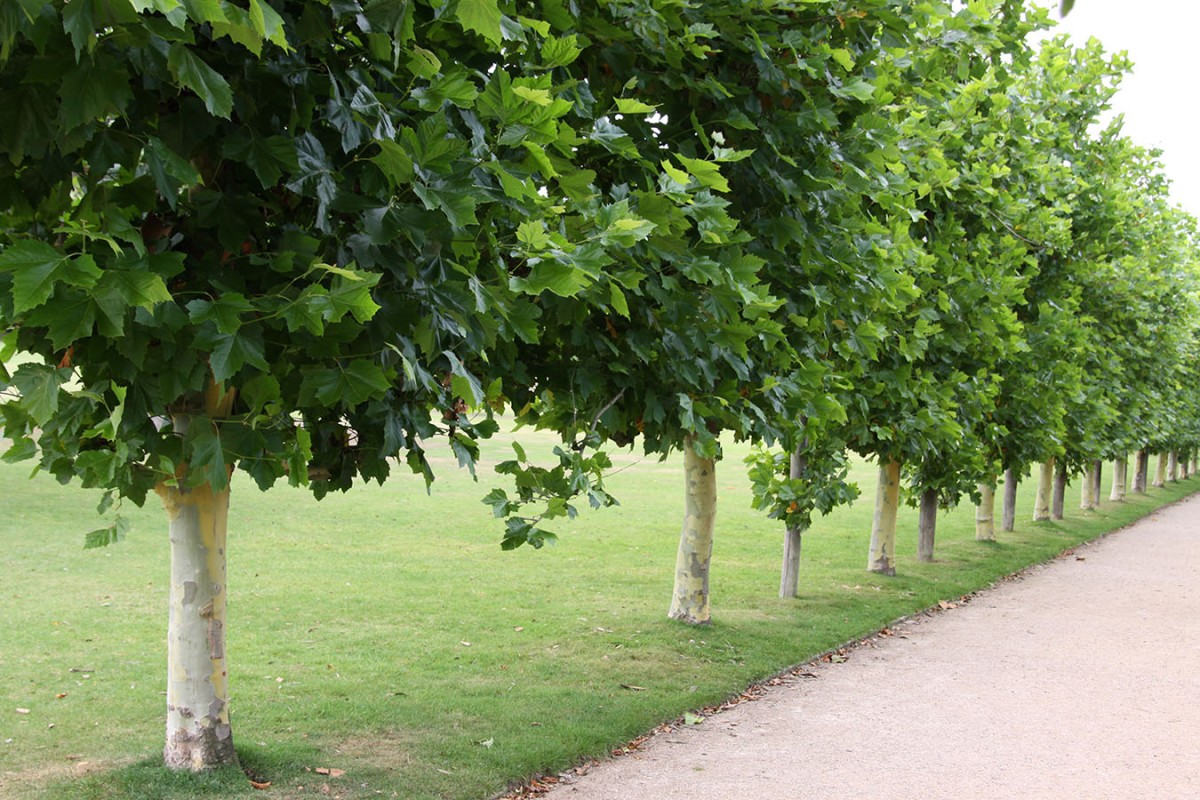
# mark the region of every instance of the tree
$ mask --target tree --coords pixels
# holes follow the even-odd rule
[[[581,52],[579,40],[513,3],[262,2],[46,3],[24,0],[0,8],[0,95],[20,120],[0,130],[0,315],[4,358],[20,350],[39,358],[1,376],[7,460],[34,458],[58,478],[106,489],[104,508],[119,496],[142,504],[151,490],[160,495],[171,521],[172,565],[166,764],[196,769],[234,762],[225,665],[225,536],[231,470],[244,469],[262,489],[283,478],[322,494],[360,479],[384,481],[398,455],[427,480],[434,477],[420,442],[445,435],[462,465],[473,466],[477,439],[496,429],[491,410],[521,377],[512,342],[539,340],[540,291],[570,294],[578,304],[616,304],[618,283],[604,271],[606,251],[621,251],[647,227],[619,202],[595,203],[594,173],[574,166],[577,149],[612,143],[603,114],[554,81]],[[90,544],[108,543],[122,532],[118,523],[89,535]],[[546,15],[561,21],[566,7],[549,1]]]

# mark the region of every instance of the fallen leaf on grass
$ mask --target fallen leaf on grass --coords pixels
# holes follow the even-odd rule
[[[56,699],[63,699],[68,696],[68,693],[63,692],[65,693],[59,693],[56,695]]]
[[[943,610],[949,610],[957,608],[958,604],[950,602],[944,601],[939,601],[939,607]]]
[[[251,780],[249,782],[252,787],[257,790],[264,790],[270,788],[272,784],[270,781],[262,782],[258,782]]]
[[[487,738],[489,739],[479,741],[478,744],[488,749],[492,747],[494,743],[494,737]]]
[[[646,687],[639,686],[635,685],[625,684],[620,684],[620,687],[627,690],[638,692],[642,691],[646,691]]]
[[[684,715],[684,723],[688,725],[698,725],[703,723],[704,719],[705,718],[687,711]]]
[[[27,708],[16,708],[15,711],[19,714],[30,714],[31,710]]]
[[[318,774],[336,778],[345,774],[344,770],[333,768],[317,767],[314,771]]]

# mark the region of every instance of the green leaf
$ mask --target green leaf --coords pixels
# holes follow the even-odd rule
[[[175,43],[170,49],[168,56],[168,67],[178,83],[182,86],[195,92],[201,99],[210,113],[226,119],[230,118],[232,110],[232,91],[227,81],[183,43]]]
[[[726,179],[721,175],[719,167],[714,163],[681,155],[675,155],[678,160],[701,185],[722,192],[730,192],[730,187]]]
[[[43,241],[22,240],[6,249],[0,256],[0,272],[7,272],[13,275],[12,291],[14,312],[18,314],[41,305],[47,301],[53,292],[55,285],[61,282],[82,288],[92,288],[102,274],[91,255],[65,256]]]
[[[391,384],[380,367],[371,361],[360,359],[351,362],[345,369],[331,368],[312,369],[305,374],[301,388],[301,402],[308,405],[313,400],[329,408],[338,404],[354,406],[389,389]]]
[[[514,95],[540,106],[549,106],[553,99],[552,96],[548,90],[533,88],[525,86],[514,85],[511,90]]]
[[[185,437],[185,451],[188,455],[188,470],[186,478],[186,486],[195,487],[208,483],[215,491],[223,490],[228,484],[229,474],[221,437],[217,426],[204,417],[196,417],[192,419]]]
[[[500,45],[502,40],[501,15],[498,5],[497,0],[459,0],[457,12],[457,18],[464,30],[477,32],[496,45]]]
[[[133,98],[129,73],[120,62],[108,58],[94,59],[89,57],[69,71],[64,78],[60,95],[64,101],[61,106],[63,128],[68,131],[94,120],[100,120],[123,113],[125,108]]]
[[[515,290],[533,294],[539,294],[546,290],[563,297],[572,297],[592,282],[589,276],[582,270],[562,262],[547,260],[534,265],[528,277],[524,278],[513,277],[510,282]]]
[[[618,112],[624,114],[639,114],[652,113],[657,110],[657,106],[647,104],[641,101],[630,98],[616,98],[616,103]]]
[[[381,140],[376,143],[380,146],[380,153],[369,159],[378,166],[393,188],[409,185],[414,177],[414,167],[412,159],[408,152],[398,143],[387,140]]]
[[[112,525],[88,532],[85,536],[83,549],[95,549],[109,546],[123,540],[131,525],[125,518],[117,514]]]
[[[11,383],[21,394],[20,405],[36,425],[43,425],[54,417],[58,409],[60,387],[71,378],[72,370],[65,368],[58,369],[44,364],[26,363],[21,365],[13,375]]]
[[[159,303],[169,302],[173,299],[162,277],[152,272],[120,269],[106,269],[99,282],[98,291],[110,291],[126,305],[151,309]]]
[[[415,45],[411,49],[411,54],[407,64],[412,74],[428,79],[433,79],[441,72],[442,62],[435,53]]]
[[[541,49],[541,53],[544,67],[549,68],[569,65],[574,62],[582,51],[578,44],[577,36],[573,34],[566,37],[558,38],[550,38],[543,42]]]
[[[250,0],[249,7],[249,15],[255,30],[265,39],[287,51],[291,50],[287,40],[283,19],[269,4],[260,0]]]
[[[160,194],[172,208],[176,207],[180,188],[199,184],[202,178],[189,162],[156,137],[149,136],[144,151],[146,165]]]

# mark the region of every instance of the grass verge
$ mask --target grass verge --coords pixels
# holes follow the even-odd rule
[[[486,798],[531,773],[564,769],[581,758],[597,756],[684,711],[716,703],[763,678],[945,599],[952,599],[1119,527],[1200,488],[1194,478],[1084,514],[1068,497],[1068,520],[1032,524],[1032,482],[1022,485],[1016,531],[988,544],[973,541],[973,509],[963,507],[940,517],[936,563],[915,561],[916,513],[905,508],[899,526],[899,577],[888,579],[865,572],[875,470],[865,463],[855,469],[865,497],[819,522],[805,538],[800,599],[777,598],[781,530],[752,510],[738,450],[732,447],[718,477],[721,496],[712,580],[715,624],[695,629],[665,619],[682,507],[680,465],[622,456],[610,484],[623,506],[572,521],[557,548],[501,553],[498,527],[479,500],[489,487],[490,469],[478,485],[446,464],[431,496],[412,478],[315,502],[304,492],[280,489],[262,495],[247,481],[235,482],[230,535],[230,655],[235,739],[246,770],[271,787],[257,791],[240,771],[197,776],[168,773],[157,766],[162,740],[167,544],[161,509],[129,509],[134,528],[126,541],[102,551],[81,550],[82,532],[91,527],[95,495],[42,478],[26,482],[26,465],[0,465],[5,512],[0,524],[0,796],[17,800],[212,798]]]

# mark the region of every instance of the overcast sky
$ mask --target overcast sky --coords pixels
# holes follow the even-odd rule
[[[1077,0],[1073,11],[1061,22],[1055,33],[1067,32],[1080,44],[1096,36],[1110,52],[1126,50],[1134,63],[1134,73],[1126,77],[1113,106],[1126,117],[1125,133],[1138,144],[1164,149],[1163,163],[1172,183],[1172,199],[1195,216],[1200,217],[1200,97],[1195,80],[1200,18],[1200,3],[1195,0]],[[1054,4],[1053,16],[1058,19],[1058,1],[1041,0],[1045,5]]]

